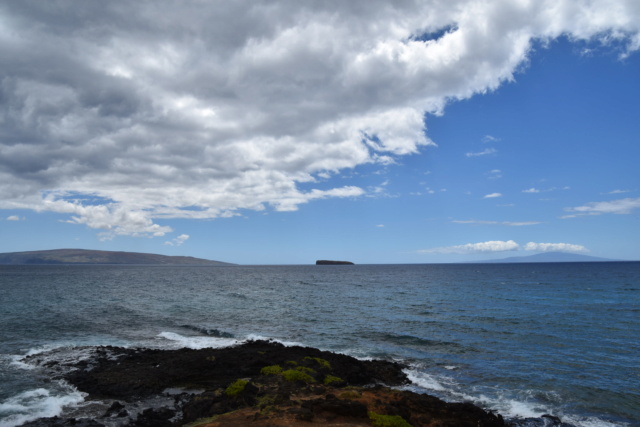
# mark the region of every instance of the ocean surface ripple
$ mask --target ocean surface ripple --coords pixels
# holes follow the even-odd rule
[[[63,383],[46,380],[37,368],[22,361],[25,355],[46,353],[58,363],[66,358],[91,357],[91,348],[102,345],[159,348],[196,348],[228,346],[249,339],[274,339],[289,345],[300,344],[362,357],[401,360],[407,364],[413,391],[426,392],[451,401],[471,401],[487,409],[498,411],[517,425],[536,425],[546,413],[574,426],[640,426],[640,262],[609,262],[605,263],[300,266],[226,266],[220,267],[158,266],[0,266],[0,427],[12,427],[39,417],[52,416],[84,404],[83,394]]]

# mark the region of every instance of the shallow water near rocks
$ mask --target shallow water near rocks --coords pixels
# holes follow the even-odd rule
[[[66,385],[49,381],[22,357],[54,349],[51,362],[64,365],[65,358],[77,358],[82,351],[90,364],[92,346],[107,345],[156,348],[198,348],[226,346],[249,339],[268,338],[291,344],[301,344],[361,357],[400,360],[408,363],[414,389],[452,401],[467,400],[515,419],[533,418],[543,422],[542,414],[552,414],[566,423],[583,426],[640,425],[640,263],[615,262],[609,263],[299,266],[228,266],[222,267],[152,266],[0,266],[0,427],[16,426],[27,420],[59,413],[62,407],[82,406],[83,396]]]

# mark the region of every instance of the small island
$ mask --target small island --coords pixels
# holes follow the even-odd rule
[[[354,263],[349,261],[345,261],[327,260],[317,260],[315,264],[318,265],[354,265]]]

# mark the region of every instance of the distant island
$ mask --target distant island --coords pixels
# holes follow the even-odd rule
[[[116,264],[121,265],[125,264],[132,265],[138,264],[149,265],[219,265],[234,265],[229,263],[185,256],[169,256],[156,254],[91,250],[79,249],[57,249],[53,250],[0,253],[0,265],[21,265],[64,264]]]
[[[481,263],[528,263],[561,262],[603,262],[618,261],[616,260],[603,258],[577,254],[560,252],[547,252],[545,253],[541,253],[528,256],[510,257],[502,259],[479,261]]]
[[[326,260],[317,260],[315,265],[354,265],[354,263],[349,261],[344,261]]]

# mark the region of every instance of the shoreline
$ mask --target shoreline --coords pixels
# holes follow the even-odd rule
[[[506,425],[502,416],[484,410],[470,403],[449,403],[432,396],[399,389],[410,382],[399,363],[379,360],[359,360],[349,356],[303,346],[288,346],[272,341],[248,341],[231,347],[171,350],[131,349],[116,347],[96,347],[93,356],[88,360],[59,363],[51,361],[39,354],[25,357],[23,361],[41,369],[56,379],[64,380],[85,394],[85,411],[72,411],[60,417],[44,418],[22,424],[27,427],[47,427],[73,425],[84,427],[113,427],[129,425],[167,427],[186,425],[194,427],[238,426],[331,425],[354,426],[394,423],[398,426],[448,425],[489,427]]]

